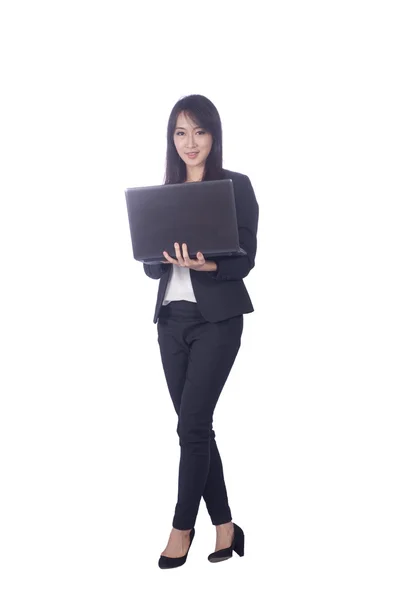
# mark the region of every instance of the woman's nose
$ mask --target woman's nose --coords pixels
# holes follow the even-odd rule
[[[196,146],[196,145],[195,141],[194,136],[188,136],[187,143],[187,148],[192,148]]]

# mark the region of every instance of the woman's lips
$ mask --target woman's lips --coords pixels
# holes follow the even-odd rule
[[[198,154],[198,152],[194,153],[189,153],[186,155],[190,158],[195,158]]]

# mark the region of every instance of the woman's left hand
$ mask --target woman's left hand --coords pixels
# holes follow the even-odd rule
[[[199,271],[203,270],[204,266],[207,262],[201,252],[197,252],[197,260],[190,259],[188,252],[187,244],[183,243],[182,245],[183,257],[181,253],[179,244],[175,242],[175,248],[177,260],[173,259],[165,250],[164,255],[167,260],[162,262],[166,264],[169,263],[175,264],[181,267],[187,267]]]

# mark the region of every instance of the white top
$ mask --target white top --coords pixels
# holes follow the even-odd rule
[[[190,269],[187,267],[180,267],[174,264],[172,264],[173,271],[170,277],[162,304],[165,305],[172,301],[177,301],[184,300],[196,303],[197,301],[195,297],[190,274]]]

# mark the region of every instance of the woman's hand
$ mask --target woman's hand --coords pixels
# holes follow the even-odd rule
[[[165,264],[172,263],[170,264],[175,264],[181,267],[187,267],[198,271],[205,270],[204,266],[208,264],[201,252],[197,252],[197,260],[190,259],[188,252],[187,244],[184,243],[182,244],[183,256],[181,254],[179,243],[175,243],[175,248],[177,260],[173,259],[165,250],[163,254],[168,260],[161,262]]]

